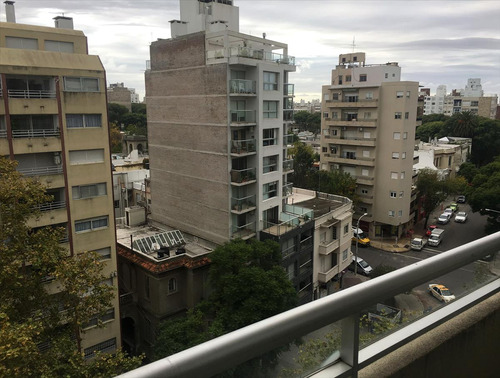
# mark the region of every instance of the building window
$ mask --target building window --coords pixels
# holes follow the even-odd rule
[[[388,73],[385,73],[385,78],[388,78]]]
[[[345,261],[348,257],[348,249],[345,249],[342,253],[342,260]]]
[[[400,191],[399,196],[401,198],[405,197],[404,196],[404,191]]]
[[[406,152],[402,152],[402,159],[406,159]]]
[[[337,229],[334,225],[334,227],[332,227],[332,240],[337,240]]]
[[[471,106],[478,106],[479,105],[478,101],[471,101]]]
[[[347,225],[344,225],[344,235],[348,234],[349,230],[349,224],[345,224]]]
[[[409,112],[405,112],[405,119],[409,119]]]
[[[388,216],[390,217],[394,217],[395,215],[395,211],[393,210],[389,210],[388,212]]]
[[[402,91],[397,91],[396,96],[398,98],[403,98],[404,94],[404,92]]]
[[[397,192],[395,191],[391,191],[390,193],[390,197],[393,198],[397,198]]]
[[[76,186],[72,186],[72,198],[76,200],[79,199],[89,198],[94,197],[107,195],[106,183],[99,183],[95,184]]]
[[[5,39],[6,47],[9,48],[24,49],[37,50],[38,48],[38,40],[36,39],[30,38],[12,37],[6,36]]]
[[[105,247],[107,248],[96,249],[95,252],[99,255],[99,259],[102,260],[110,259],[111,257],[111,247]]]
[[[263,104],[263,117],[266,118],[278,118],[278,101],[264,101]]]
[[[406,140],[407,138],[408,133],[406,132],[404,132],[403,135],[403,139]]]
[[[393,135],[393,139],[396,140],[400,140],[401,138],[401,133],[399,132],[394,132]]]
[[[403,172],[405,171],[401,172],[400,177],[402,179],[406,178],[405,177],[405,172]]]
[[[170,293],[168,294],[177,292],[177,283],[175,278],[170,278],[168,282],[168,291]]]
[[[103,315],[99,316],[95,316],[90,319],[89,322],[83,325],[82,328],[88,328],[93,327],[98,325],[115,319],[115,313],[114,308],[109,308]]]
[[[264,129],[263,132],[263,146],[277,145],[277,130],[275,129]]]
[[[92,150],[83,150],[69,151],[69,157],[70,165],[88,164],[95,163],[104,163],[104,149],[94,149]]]
[[[410,91],[407,91],[406,93],[406,97],[409,98],[410,98]]]
[[[64,91],[83,92],[99,92],[99,78],[77,77],[64,77]]]
[[[323,118],[329,118],[329,116],[328,112],[324,112],[323,114]]]
[[[328,150],[327,147],[322,147],[322,151],[323,153],[327,153]]]
[[[367,169],[362,169],[362,176],[369,176],[369,170]]]
[[[398,213],[398,217],[402,217],[402,212],[403,214],[402,210],[399,210]]]
[[[97,128],[102,127],[102,119],[101,114],[66,114],[66,122],[67,128]]]
[[[393,118],[397,119],[401,119],[402,117],[402,112],[395,112],[395,117]]]
[[[367,75],[365,74],[360,74],[360,78],[359,81],[362,82],[366,82],[367,80]]]
[[[272,156],[268,156],[263,158],[263,173],[267,173],[272,172],[277,170],[278,160],[278,155],[274,155]]]
[[[96,352],[106,353],[110,353],[116,351],[116,338],[112,338],[88,348],[84,348],[84,355],[85,359],[89,359],[93,358],[96,354]]]
[[[351,82],[351,75],[346,75],[346,82]]]
[[[335,92],[336,93],[332,93],[332,99],[335,100],[339,100],[339,93]]]
[[[399,159],[399,152],[393,152],[392,155],[392,159]]]
[[[274,181],[274,182],[264,184],[263,187],[263,200],[278,196],[277,195],[277,191],[278,181]]]
[[[371,112],[366,112],[365,110],[364,114],[364,118],[365,120],[370,119],[371,119]]]
[[[398,179],[398,173],[396,172],[391,172],[391,179]]]
[[[368,194],[368,190],[366,189],[361,189],[361,194],[367,195]]]
[[[343,84],[343,77],[344,76],[340,75],[338,77],[338,84],[341,85]]]
[[[334,146],[330,145],[330,153],[335,154],[337,154],[337,146]]]
[[[62,52],[67,53],[73,53],[74,51],[74,46],[73,42],[56,41],[50,40],[45,40],[44,43],[44,47],[46,51]]]
[[[329,94],[327,93],[323,95],[324,100],[327,101],[329,100]]]
[[[75,221],[75,232],[78,233],[93,231],[106,228],[108,227],[108,216],[104,216],[100,217],[92,218],[81,220]]]
[[[268,72],[264,71],[263,76],[263,89],[266,91],[274,91],[278,89],[278,73],[274,72]]]
[[[365,99],[370,100],[374,99],[373,98],[373,92],[366,92],[365,97]]]
[[[332,136],[337,136],[337,129],[334,129],[332,130],[331,131]]]
[[[332,118],[334,119],[338,119],[338,112],[332,112]]]

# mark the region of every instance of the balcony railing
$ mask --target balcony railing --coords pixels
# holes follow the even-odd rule
[[[256,231],[255,230],[255,221],[253,221],[241,226],[237,226],[233,225],[232,230],[232,238],[235,239],[239,238],[242,239],[246,239],[250,238],[255,235]]]
[[[294,96],[294,84],[283,84],[283,95],[286,96]]]
[[[230,110],[230,117],[231,123],[255,123],[256,121],[256,114],[255,110]]]
[[[6,138],[7,136],[7,131],[5,130],[0,130],[0,138]]]
[[[230,88],[230,93],[237,94],[255,94],[256,92],[256,82],[252,80],[235,79],[231,79],[229,84]]]
[[[53,202],[48,202],[40,205],[36,207],[39,210],[43,212],[44,211],[49,211],[53,210],[62,209],[66,207],[66,202],[64,201],[51,201]]]
[[[55,137],[59,137],[60,135],[60,131],[55,129],[45,129],[41,130],[12,130],[12,134],[13,138],[38,138]]]
[[[231,182],[240,184],[255,181],[256,177],[256,168],[246,168],[248,169],[238,170],[234,170],[236,169],[231,170]]]
[[[244,154],[256,152],[256,144],[255,139],[247,139],[245,140],[233,140],[231,146],[231,153],[234,154]]]
[[[35,99],[50,98],[54,98],[56,97],[56,93],[55,91],[45,90],[18,90],[10,89],[6,92],[8,93],[8,97],[13,98]]]
[[[284,135],[283,139],[283,143],[285,146],[289,146],[293,145],[294,135],[295,134],[286,134],[288,135]]]
[[[237,213],[241,213],[253,210],[256,206],[256,195],[252,195],[242,198],[231,198],[231,210],[237,212]]]
[[[288,159],[290,160],[284,160],[283,163],[283,170],[284,172],[288,172],[293,171],[293,159]]]
[[[42,167],[22,168],[18,168],[19,172],[26,176],[38,176],[45,175],[60,174],[64,171],[63,170],[62,166],[50,166],[46,167]]]
[[[248,58],[261,60],[270,61],[282,64],[286,64],[295,65],[295,57],[291,56],[285,56],[285,55],[258,49],[253,49],[246,47],[230,47],[229,51],[229,55],[231,56]],[[217,57],[217,53],[215,53],[215,57]],[[222,54],[224,53],[222,49]]]
[[[293,183],[284,183],[282,190],[282,195],[283,197],[287,197],[291,195],[292,195]]]
[[[279,347],[340,321],[341,338],[339,350],[334,349],[306,375],[319,377],[358,376],[358,371],[419,336],[430,331],[435,327],[495,293],[500,289],[500,278],[496,277],[480,288],[457,299],[429,314],[369,345],[359,348],[359,313],[370,305],[374,305],[387,298],[406,291],[498,251],[500,247],[500,232],[491,235],[381,276],[266,319],[139,368],[122,375],[123,378],[171,376],[179,377],[208,377],[225,371]]]
[[[284,109],[283,112],[283,121],[293,121],[294,119],[294,114],[293,109]]]

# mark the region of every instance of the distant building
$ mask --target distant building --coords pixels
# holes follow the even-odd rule
[[[131,103],[139,103],[139,95],[135,93],[135,89],[125,87],[123,83],[115,83],[110,85],[107,89],[108,103],[116,103],[125,106],[131,112]]]
[[[18,162],[17,170],[25,176],[37,178],[47,189],[47,193],[53,196],[54,200],[44,205],[40,219],[31,219],[30,224],[32,228],[58,226],[67,230],[63,245],[72,256],[90,251],[97,251],[106,263],[103,272],[109,284],[117,288],[115,222],[113,210],[113,193],[105,84],[106,80],[105,70],[98,56],[87,54],[87,39],[81,31],[73,30],[73,18],[59,16],[55,17],[55,27],[45,27],[15,23],[13,1],[6,1],[7,22],[0,22],[0,154]],[[104,320],[104,328],[93,326],[82,332],[84,353],[86,358],[92,358],[96,352],[114,352],[121,344],[118,299],[116,295]]]

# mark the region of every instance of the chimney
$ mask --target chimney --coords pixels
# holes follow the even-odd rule
[[[55,18],[54,16],[55,23],[55,27],[58,28],[65,29],[69,29],[73,30],[73,19],[70,17],[60,16],[56,16]]]
[[[14,23],[16,22],[15,15],[14,1],[10,1],[6,0],[8,1],[4,1],[5,6],[6,18],[6,22],[10,22]]]

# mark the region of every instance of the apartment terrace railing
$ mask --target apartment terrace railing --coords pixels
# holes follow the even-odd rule
[[[292,195],[293,185],[293,183],[287,183],[285,182],[282,188],[282,196],[285,197]]]
[[[283,160],[283,170],[284,172],[288,172],[293,171],[293,159]]]
[[[60,135],[60,131],[55,129],[45,129],[41,130],[12,130],[12,134],[13,138],[38,138],[55,137],[59,137]]]
[[[241,226],[232,225],[232,238],[234,239],[239,238],[243,239],[247,239],[255,235],[255,221],[253,221]]]
[[[256,122],[256,114],[255,110],[230,110],[230,119],[231,123],[252,123],[252,124]]]
[[[7,136],[7,131],[5,130],[0,130],[0,138],[6,138]]]
[[[35,99],[50,98],[54,98],[56,97],[56,93],[55,91],[45,90],[16,90],[10,89],[6,92],[8,93],[8,97],[13,98]]]
[[[283,136],[283,144],[286,146],[293,145],[294,135],[295,134],[287,134]]]
[[[283,84],[283,95],[286,96],[294,96],[294,84]]]
[[[246,168],[248,169],[237,170],[235,169],[231,170],[231,182],[239,184],[248,183],[255,181],[256,177],[256,169],[254,168]]]
[[[256,152],[256,143],[254,137],[253,139],[239,140],[232,140],[231,149],[231,153],[234,154],[243,154]]]
[[[295,65],[295,57],[291,56],[290,55],[286,56],[282,54],[266,51],[259,49],[253,49],[246,47],[229,47],[229,57],[241,57],[262,60],[284,64]],[[214,51],[214,55],[217,59],[222,53],[222,57],[224,57],[224,50],[218,50]]]
[[[42,204],[41,204],[35,208],[43,212],[44,211],[49,211],[53,210],[62,209],[66,207],[66,203],[63,199],[63,201],[57,201],[49,202]]]
[[[241,198],[231,198],[231,210],[241,213],[255,209],[256,205],[256,195],[254,194],[255,195],[251,195]]]
[[[370,364],[479,302],[500,291],[500,279],[497,275],[477,290],[470,292],[429,314],[367,346],[359,348],[359,314],[362,310],[387,298],[406,291],[498,251],[500,247],[500,232],[491,235],[405,267],[376,278],[295,308],[149,364],[122,375],[123,378],[146,378],[172,376],[177,378],[188,377],[207,377],[220,373],[272,350],[278,348],[341,320],[342,335],[339,350],[333,350],[325,360],[310,371],[307,376],[318,377],[357,376],[358,370]]]
[[[235,94],[256,94],[256,82],[252,80],[235,79],[231,79],[229,83],[230,93]]]
[[[26,176],[34,176],[45,175],[60,174],[64,171],[63,170],[62,166],[50,166],[46,167],[42,167],[20,168],[16,169],[21,173]]]

